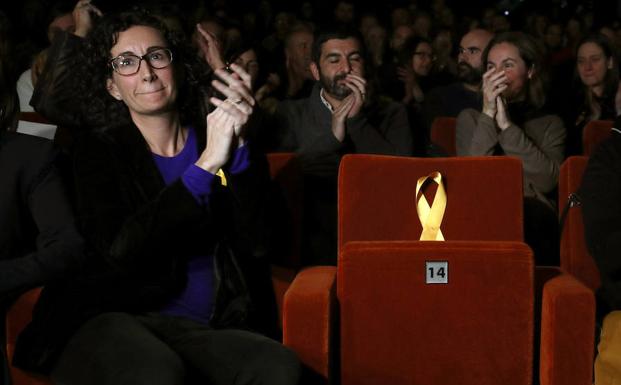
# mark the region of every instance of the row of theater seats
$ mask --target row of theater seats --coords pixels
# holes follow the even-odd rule
[[[439,117],[434,120],[431,128],[430,137],[431,141],[441,149],[443,153],[449,156],[456,156],[456,118],[450,117]],[[609,136],[614,121],[602,120],[595,120],[587,123],[584,128],[583,133],[583,155],[589,156],[593,151],[598,143]]]
[[[286,200],[294,229],[293,252],[289,260],[273,268],[273,281],[282,316],[283,342],[297,352],[302,361],[325,382],[348,384],[500,384],[585,385],[591,383],[593,354],[595,304],[592,289],[597,288],[598,271],[584,247],[579,208],[569,210],[561,244],[561,269],[535,265],[530,249],[523,243],[521,162],[517,159],[500,157],[444,158],[408,158],[362,155],[344,156],[339,174],[338,205],[339,257],[337,267],[319,266],[299,270],[299,248],[301,233],[303,191],[300,187],[301,179],[294,154],[268,154],[272,179]],[[447,194],[447,205],[441,228],[445,242],[418,241],[422,228],[416,212],[416,181],[435,171],[442,172]],[[28,321],[40,288],[23,295],[7,313],[7,355],[12,356],[16,336]],[[567,159],[561,170],[559,192],[561,205],[579,184],[586,157]],[[10,367],[14,385],[50,384],[47,379]],[[447,284],[426,284],[429,262],[445,263]],[[433,202],[435,192],[432,185],[425,192],[428,202]]]

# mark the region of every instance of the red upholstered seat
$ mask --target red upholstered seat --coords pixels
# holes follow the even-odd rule
[[[584,236],[584,226],[582,218],[582,210],[580,205],[575,205],[567,209],[561,236],[560,249],[560,255],[561,267],[566,271],[570,273],[591,289],[596,290],[600,285],[600,275],[594,260],[587,250],[586,243]],[[584,156],[572,156],[565,160],[560,169],[559,184],[559,213],[563,213],[571,194],[577,192],[581,183],[583,174],[586,168],[588,161],[588,157]]]
[[[595,120],[587,123],[584,128],[582,142],[583,140],[583,155],[590,156],[600,142],[610,136],[613,125],[613,121],[609,120]]]
[[[506,157],[421,159],[362,155],[350,155],[343,158],[339,178],[339,258],[337,268],[315,267],[300,271],[285,297],[283,333],[285,344],[293,348],[307,365],[327,380],[347,385],[372,384],[510,384],[531,384],[533,372],[538,371],[541,384],[589,384],[591,379],[594,325],[594,299],[591,291],[571,276],[553,268],[535,268],[531,251],[522,239],[522,174],[520,160]],[[442,229],[446,242],[418,241],[421,230],[415,208],[415,187],[417,178],[439,170],[444,178],[448,201]],[[448,284],[425,284],[426,261],[448,261]],[[433,199],[433,192],[426,197],[430,203]],[[533,362],[539,352],[540,362]]]
[[[281,201],[272,206],[284,210],[278,218],[286,220],[281,225],[289,228],[290,239],[283,239],[287,244],[276,257],[276,260],[272,266],[272,279],[281,322],[282,322],[282,307],[284,295],[294,278],[301,264],[301,256],[300,258],[303,208],[303,180],[300,168],[294,153],[268,153],[267,157],[272,181],[273,192],[272,196]]]
[[[6,352],[9,363],[12,362],[17,337],[31,319],[33,308],[39,297],[42,288],[37,288],[24,293],[7,311],[5,328],[6,334]],[[44,377],[21,370],[9,364],[9,369],[12,382],[13,385],[52,385],[51,381]]]
[[[448,156],[456,156],[456,118],[452,117],[436,117],[432,123],[430,137],[431,141],[443,149]]]

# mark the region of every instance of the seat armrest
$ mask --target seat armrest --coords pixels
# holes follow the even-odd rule
[[[335,291],[336,267],[330,266],[315,266],[300,271],[286,293],[284,301],[283,318],[283,343],[296,352],[303,364],[322,377],[327,380],[330,372],[330,361],[332,333],[337,329],[332,325],[336,320],[336,295]]]
[[[541,314],[540,379],[540,385],[583,385],[592,384],[592,377],[594,353],[595,315],[595,297],[592,291],[572,276],[558,269],[542,267],[537,269],[537,276],[544,279],[543,286]]]

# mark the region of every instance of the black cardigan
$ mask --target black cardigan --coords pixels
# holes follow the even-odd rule
[[[269,278],[265,254],[264,200],[268,178],[266,163],[262,157],[251,155],[251,168],[237,175],[227,175],[228,187],[216,186],[207,208],[201,207],[180,180],[166,186],[138,129],[132,125],[85,137],[75,150],[75,176],[81,229],[93,253],[89,259],[88,273],[62,284],[46,287],[34,313],[33,321],[19,338],[14,363],[26,369],[47,373],[51,370],[64,346],[75,330],[88,319],[103,312],[118,311],[133,313],[156,311],[184,288],[187,257],[193,255],[214,254],[216,289],[215,307],[210,326],[217,328],[225,327],[252,328],[252,299],[262,296],[254,286],[264,287]],[[197,131],[199,154],[204,147],[205,133]]]
[[[0,131],[0,303],[3,309],[14,296],[25,290],[63,276],[66,272],[77,269],[82,262],[83,240],[77,231],[73,213],[65,189],[55,165],[56,153],[50,141],[41,138],[9,132]]]
[[[591,156],[584,174],[579,193],[582,200],[583,216],[587,246],[599,269],[601,277],[601,287],[597,290],[598,308],[598,314],[600,318],[612,310],[621,310],[621,133],[613,131],[611,137],[600,144],[596,150]],[[617,119],[617,124],[621,119]]]

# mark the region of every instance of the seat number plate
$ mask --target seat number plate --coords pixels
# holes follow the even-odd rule
[[[448,284],[448,261],[426,261],[426,284]]]

